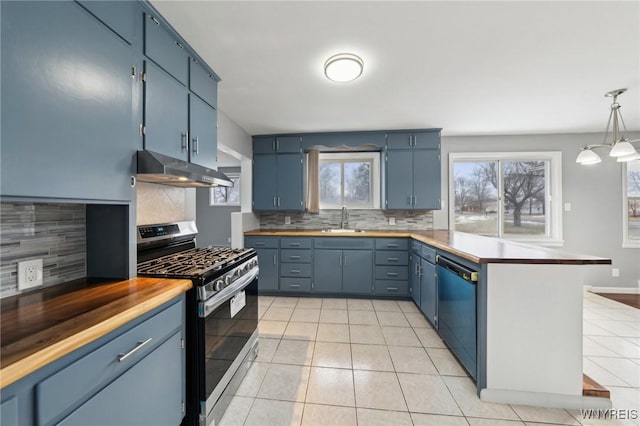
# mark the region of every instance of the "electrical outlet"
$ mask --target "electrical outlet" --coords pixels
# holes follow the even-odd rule
[[[43,283],[43,259],[37,259],[33,260],[18,262],[18,290],[25,290],[42,285]]]
[[[388,220],[388,224],[391,225],[396,225],[396,221],[395,217],[389,217]]]
[[[285,216],[284,219],[284,224],[286,225],[290,225],[291,223],[291,217],[289,216]]]
[[[568,212],[571,211],[571,203],[567,202],[565,203],[564,204],[564,210]]]
[[[612,268],[612,277],[619,277],[620,275],[620,273],[619,268]]]

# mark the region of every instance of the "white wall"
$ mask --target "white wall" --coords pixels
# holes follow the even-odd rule
[[[563,230],[564,246],[558,249],[572,252],[612,258],[613,266],[598,266],[590,267],[585,280],[586,285],[617,287],[637,287],[640,279],[640,249],[622,249],[622,165],[609,157],[607,151],[601,151],[602,163],[591,166],[581,166],[575,163],[575,158],[583,145],[602,143],[602,134],[565,134],[559,135],[476,136],[442,137],[442,187],[443,209],[434,213],[434,229],[448,229],[448,154],[454,152],[529,151],[561,151],[563,158],[562,170],[563,178],[563,203],[571,203],[571,211],[563,213]],[[611,268],[620,268],[620,277],[614,279],[611,275]]]

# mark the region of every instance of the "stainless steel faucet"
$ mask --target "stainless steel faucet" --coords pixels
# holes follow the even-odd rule
[[[346,206],[344,206],[342,207],[341,218],[340,229],[347,229],[348,227],[348,219],[349,215]]]

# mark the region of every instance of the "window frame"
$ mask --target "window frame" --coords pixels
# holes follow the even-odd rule
[[[633,239],[629,239],[629,232],[628,193],[628,168],[629,162],[624,162],[622,169],[622,211],[623,235],[622,248],[640,248],[640,239],[637,240]]]
[[[215,197],[214,193],[216,189],[223,188],[228,188],[219,186],[210,188],[209,195],[209,206],[214,207],[237,207],[241,206],[241,198],[239,195],[237,203],[219,203],[215,202]],[[228,178],[236,181],[233,188],[237,185],[239,193],[241,189],[241,177],[240,173],[234,173],[224,173]]]
[[[319,152],[319,167],[324,162],[340,162],[343,164],[347,162],[369,161],[371,165],[371,202],[367,204],[343,203],[323,203],[319,196],[319,207],[321,210],[340,209],[344,206],[351,209],[359,209],[363,210],[380,209],[380,190],[381,186],[380,159],[381,152],[377,151],[366,151],[362,152],[338,152],[334,153],[324,152]],[[342,175],[341,184],[341,198],[344,199],[344,164],[341,170]],[[320,180],[318,176],[318,193],[320,193]]]
[[[534,152],[466,152],[449,154],[448,188],[449,206],[448,216],[450,229],[455,232],[455,187],[454,166],[455,162],[465,161],[469,162],[474,161],[483,162],[494,161],[498,162],[511,161],[548,161],[548,168],[545,172],[545,184],[548,189],[549,197],[547,201],[549,214],[545,217],[547,234],[543,236],[530,235],[524,236],[504,233],[503,224],[503,208],[504,202],[502,178],[498,183],[498,234],[495,238],[521,242],[533,243],[545,246],[564,246],[562,221],[563,217],[562,204],[562,151],[546,151]],[[500,166],[500,174],[502,177],[502,170]]]

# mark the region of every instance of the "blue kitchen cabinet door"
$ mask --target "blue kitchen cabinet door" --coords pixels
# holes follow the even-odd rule
[[[144,141],[145,149],[157,152],[175,158],[188,161],[189,157],[188,124],[188,93],[185,87],[153,63],[149,61],[145,61],[146,80],[145,85],[145,134]]]
[[[437,282],[435,265],[423,259],[421,261],[421,279],[420,302],[420,307],[426,318],[430,321],[433,326],[437,329],[437,325],[435,320],[437,312]]]
[[[135,81],[131,78],[134,55],[131,46],[75,2],[1,2],[1,70],[2,138],[1,191],[2,196],[16,196],[131,201],[135,190],[130,186],[130,178],[135,172],[136,142],[132,106]]]
[[[393,133],[387,133],[387,144],[388,150],[409,150],[413,148],[413,132],[395,132]]]
[[[0,404],[0,423],[4,426],[18,426],[18,401],[16,396],[14,396],[9,399],[5,401]]]
[[[189,81],[189,89],[196,94],[213,108],[217,108],[217,84],[218,82],[214,76],[199,63],[196,59],[192,59],[190,65],[189,72],[190,76]]]
[[[134,37],[139,20],[138,17],[142,15],[142,11],[138,6],[136,2],[126,1],[108,1],[82,0],[78,2],[112,30],[130,44],[133,44]]]
[[[410,291],[411,297],[415,304],[420,308],[421,300],[421,295],[420,264],[421,260],[419,256],[412,254],[410,259],[409,268],[409,277]]]
[[[187,86],[188,77],[189,55],[177,38],[170,30],[160,23],[159,19],[153,15],[145,14],[144,25],[144,51],[145,55],[161,67],[183,85]]]
[[[440,135],[440,131],[419,131],[413,133],[414,141],[414,149],[440,149],[440,143],[441,139]]]
[[[279,253],[278,249],[272,249],[266,248],[264,249],[257,249],[259,270],[258,287],[259,291],[274,291],[279,289]]]
[[[189,146],[190,154],[190,162],[213,169],[217,169],[217,111],[192,93],[189,97],[189,134],[190,142]]]
[[[275,142],[275,137],[271,136],[261,136],[253,138],[253,154],[274,154],[276,151],[275,145],[276,141]]]
[[[140,424],[167,425],[176,425],[181,423],[184,414],[181,408],[184,401],[182,392],[183,382],[183,369],[174,367],[182,365],[183,349],[181,349],[181,333],[177,332],[154,351],[60,422],[58,424],[62,426],[84,426],[93,424],[108,425]]]
[[[371,294],[373,291],[373,250],[343,250],[342,292],[352,294]]]
[[[441,169],[440,150],[413,150],[413,173],[414,209],[428,210],[441,209],[440,201],[441,187],[440,173]]]
[[[314,260],[313,277],[314,286],[313,291],[317,293],[342,293],[342,250],[315,250],[313,256]]]
[[[386,168],[386,209],[399,209],[403,210],[412,209],[413,183],[414,176],[413,169],[413,157],[414,151],[387,151]]]
[[[301,138],[298,136],[282,136],[276,138],[276,151],[279,153],[301,153]]]
[[[253,188],[252,192],[253,200],[253,210],[258,211],[273,210],[277,210],[277,157],[274,153],[270,155],[254,155],[253,162]]]
[[[277,210],[303,211],[303,173],[302,154],[298,153],[296,154],[277,154]]]

